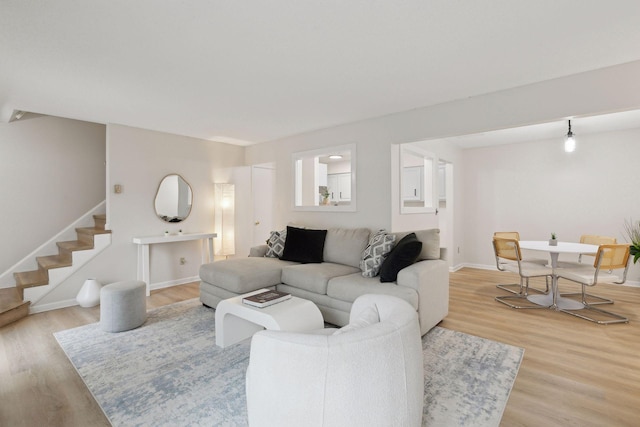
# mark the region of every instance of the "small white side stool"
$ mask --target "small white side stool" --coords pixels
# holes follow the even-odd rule
[[[123,281],[110,284],[103,287],[100,292],[101,303],[100,310],[100,325],[102,330],[109,332],[118,332],[125,331],[139,327],[145,322],[147,314],[146,311],[146,284],[142,281]]]

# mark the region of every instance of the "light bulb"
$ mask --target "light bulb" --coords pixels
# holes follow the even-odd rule
[[[572,134],[568,135],[565,141],[565,145],[564,148],[566,153],[574,152],[576,148],[576,141]]]

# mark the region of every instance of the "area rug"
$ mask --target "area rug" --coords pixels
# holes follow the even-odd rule
[[[55,337],[113,426],[247,426],[245,391],[245,373],[249,360],[250,339],[222,350],[215,345],[215,316],[213,310],[202,306],[196,298],[150,311],[146,323],[140,328],[115,334],[101,331],[97,323],[55,333]],[[425,376],[425,398],[423,426],[495,426],[499,424],[523,355],[524,349],[437,327],[423,337]]]

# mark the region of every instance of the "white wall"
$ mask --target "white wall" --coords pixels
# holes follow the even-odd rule
[[[398,225],[392,220],[391,145],[462,135],[558,120],[574,116],[598,114],[640,108],[640,61],[630,63],[466,99],[316,131],[254,146],[247,147],[247,164],[274,162],[276,166],[276,224],[283,226],[290,222],[323,226],[359,226],[390,229]],[[292,209],[293,186],[292,181],[291,154],[295,152],[348,144],[357,143],[357,212],[349,213],[298,212]],[[467,201],[475,197],[474,192],[465,189],[455,192],[455,208],[453,230],[455,245],[460,246],[460,254],[456,251],[454,265],[475,257],[472,253],[465,254],[467,244],[462,244],[462,237],[467,231],[465,218],[473,218],[473,210],[466,206]],[[447,157],[456,154],[444,154],[445,148],[442,142],[433,151],[442,158],[455,162]],[[455,182],[459,182],[464,169],[454,164]]]
[[[582,234],[596,234],[616,237],[621,244],[627,241],[624,231],[624,219],[640,220],[640,198],[638,194],[638,181],[635,176],[640,155],[640,129],[579,136],[577,150],[573,153],[564,153],[562,134],[556,139],[468,150],[462,153],[464,173],[463,188],[465,203],[463,252],[466,264],[491,267],[495,265],[491,240],[494,231],[519,231],[522,240],[547,240],[554,231],[560,240],[577,242]],[[640,267],[633,266],[629,279],[637,281],[640,277]]]
[[[26,114],[22,119],[8,123],[0,123],[0,199],[2,206],[0,220],[0,235],[2,239],[0,246],[0,273],[5,271],[105,199],[105,125],[39,115]]]
[[[132,243],[132,238],[138,236],[161,235],[165,229],[175,234],[181,228],[184,233],[195,232],[212,232],[214,228],[214,182],[233,182],[233,171],[236,166],[243,166],[245,148],[231,145],[117,125],[107,125],[107,220],[112,232],[112,245],[44,299],[42,304],[74,298],[86,277],[95,277],[103,283],[136,279],[137,245]],[[157,287],[167,286],[197,277],[201,261],[201,246],[199,241],[151,245],[151,285]],[[183,222],[174,224],[163,222],[154,213],[154,198],[161,179],[171,173],[180,174],[193,188],[193,206],[190,216]],[[122,194],[114,194],[113,187],[116,183],[123,186]],[[249,190],[236,186],[236,195]],[[186,257],[186,265],[180,265],[179,257]]]

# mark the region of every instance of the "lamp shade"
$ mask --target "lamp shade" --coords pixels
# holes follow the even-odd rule
[[[217,234],[217,239],[215,239],[215,250],[214,255],[226,256],[235,254],[235,235],[234,231],[235,203],[235,188],[234,184],[222,183],[215,183],[215,230]]]

